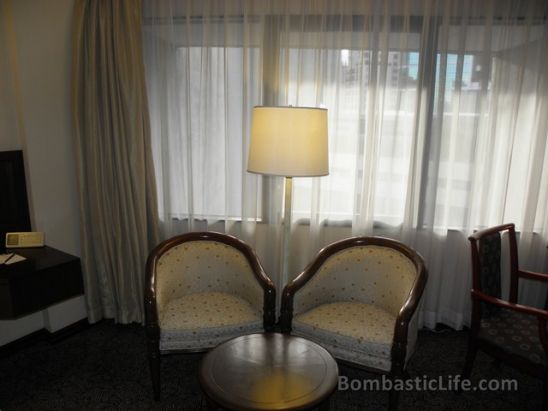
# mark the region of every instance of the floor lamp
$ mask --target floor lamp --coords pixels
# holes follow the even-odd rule
[[[282,269],[280,278],[277,285],[279,296],[288,279],[288,275],[290,240],[292,188],[292,177],[301,177],[324,176],[328,174],[328,146],[327,113],[326,109],[304,107],[273,107],[260,106],[254,107],[251,132],[251,138],[248,162],[248,171],[260,174],[285,177],[284,216],[282,255]]]

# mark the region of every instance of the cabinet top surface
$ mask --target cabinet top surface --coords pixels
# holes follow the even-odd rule
[[[19,248],[9,249],[5,251],[6,253],[13,252],[26,258],[26,260],[8,265],[0,264],[0,279],[11,277],[15,275],[22,275],[42,270],[59,265],[76,261],[79,261],[79,258],[63,252],[51,247],[45,246],[44,247],[34,248]]]

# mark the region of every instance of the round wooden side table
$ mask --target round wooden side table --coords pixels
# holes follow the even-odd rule
[[[221,344],[206,354],[201,364],[199,373],[200,383],[209,400],[229,410],[248,411],[283,410],[303,410],[318,406],[328,410],[330,396],[334,391],[338,382],[338,367],[336,362],[326,350],[315,343],[303,338],[277,333],[261,333],[238,337]]]

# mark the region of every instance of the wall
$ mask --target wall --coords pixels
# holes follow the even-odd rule
[[[71,119],[70,88],[71,74],[71,25],[74,0],[2,0],[0,7],[0,76],[0,103],[0,150],[20,149],[24,151],[27,173],[27,188],[29,196],[33,229],[46,232],[46,244],[74,255],[80,255],[78,197]],[[0,345],[44,327],[53,331],[86,317],[83,296],[57,305],[41,312],[13,321],[0,321]]]

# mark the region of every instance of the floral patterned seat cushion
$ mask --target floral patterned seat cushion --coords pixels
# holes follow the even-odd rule
[[[500,347],[511,353],[527,358],[531,361],[539,364],[548,365],[548,360],[540,341],[538,327],[538,320],[533,316],[524,314],[506,309],[501,309],[497,314],[481,321],[480,326],[479,337]]]
[[[407,299],[417,276],[417,269],[412,260],[397,250],[386,246],[369,245],[351,247],[335,253],[326,260],[310,280],[295,294],[292,330],[328,348],[335,357],[377,369],[389,370],[391,365],[391,350],[396,317]],[[417,336],[417,311],[409,322],[406,360],[409,359],[415,348]],[[330,324],[328,319],[334,316],[342,321]],[[309,318],[317,318],[317,325],[313,324]]]
[[[178,349],[191,350],[199,350],[211,348],[231,338],[248,333],[259,332],[263,331],[262,313],[240,297],[231,294],[219,292],[205,292],[185,295],[179,298],[170,300],[159,315],[160,331],[160,350],[174,350]]]
[[[396,316],[402,307],[409,294],[417,275],[417,271],[412,261],[403,254],[396,250],[388,247],[369,245],[348,248],[332,255],[326,260],[310,280],[295,294],[294,303],[294,313],[301,313],[321,304],[344,301],[353,302],[359,302],[376,306]]]
[[[245,300],[258,310],[262,310],[263,302],[263,291],[253,272],[250,263],[243,253],[229,245],[214,241],[188,241],[172,248],[162,255],[157,264],[156,273],[157,278],[156,291],[157,306],[160,313],[170,301],[190,294],[217,292],[229,293]]]
[[[367,304],[355,302],[340,302],[336,303],[323,304],[296,316],[293,321],[293,334],[307,338],[323,346],[337,358],[377,369],[389,370],[395,321],[395,317],[390,313],[380,308]]]

